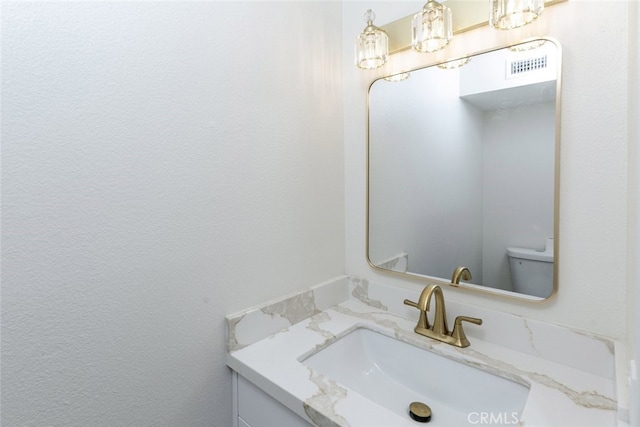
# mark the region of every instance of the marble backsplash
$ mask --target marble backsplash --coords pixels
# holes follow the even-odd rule
[[[260,305],[226,317],[227,335],[227,351],[231,352],[243,348],[293,325],[320,312],[348,300],[349,276],[341,276],[318,285],[306,291],[286,296]]]
[[[476,338],[524,353],[540,357],[610,379],[615,379],[614,354],[614,341],[609,339],[512,314],[446,300],[446,306],[450,324],[454,316],[461,315],[483,318],[483,326],[465,325],[465,331],[471,342]],[[267,337],[326,309],[353,298],[373,307],[410,319],[418,318],[418,310],[403,304],[404,299],[418,301],[419,291],[395,287],[349,276],[342,276],[300,293],[290,295],[232,315],[227,316],[227,351],[237,350]]]

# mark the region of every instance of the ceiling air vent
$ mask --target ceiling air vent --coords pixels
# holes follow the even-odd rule
[[[543,56],[532,58],[517,60],[508,63],[507,70],[507,78],[517,77],[523,74],[547,68],[547,55],[543,55]]]

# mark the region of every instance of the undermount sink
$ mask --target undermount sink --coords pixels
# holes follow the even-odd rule
[[[432,414],[429,425],[446,426],[477,425],[483,419],[493,425],[517,425],[530,388],[513,381],[447,358],[365,328],[358,328],[300,362],[316,371],[401,416],[409,418],[409,404],[415,401],[423,402],[431,408]]]

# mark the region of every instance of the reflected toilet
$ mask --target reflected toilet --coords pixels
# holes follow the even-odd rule
[[[542,298],[547,298],[552,294],[553,290],[554,257],[553,248],[553,238],[548,239],[544,250],[539,250],[515,247],[508,247],[507,251],[513,286],[515,292],[534,296]]]

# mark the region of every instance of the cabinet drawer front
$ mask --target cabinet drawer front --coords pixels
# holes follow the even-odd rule
[[[239,427],[272,427],[276,426],[281,427],[308,427],[312,425],[310,424],[269,395],[239,375],[238,376],[238,405]]]

